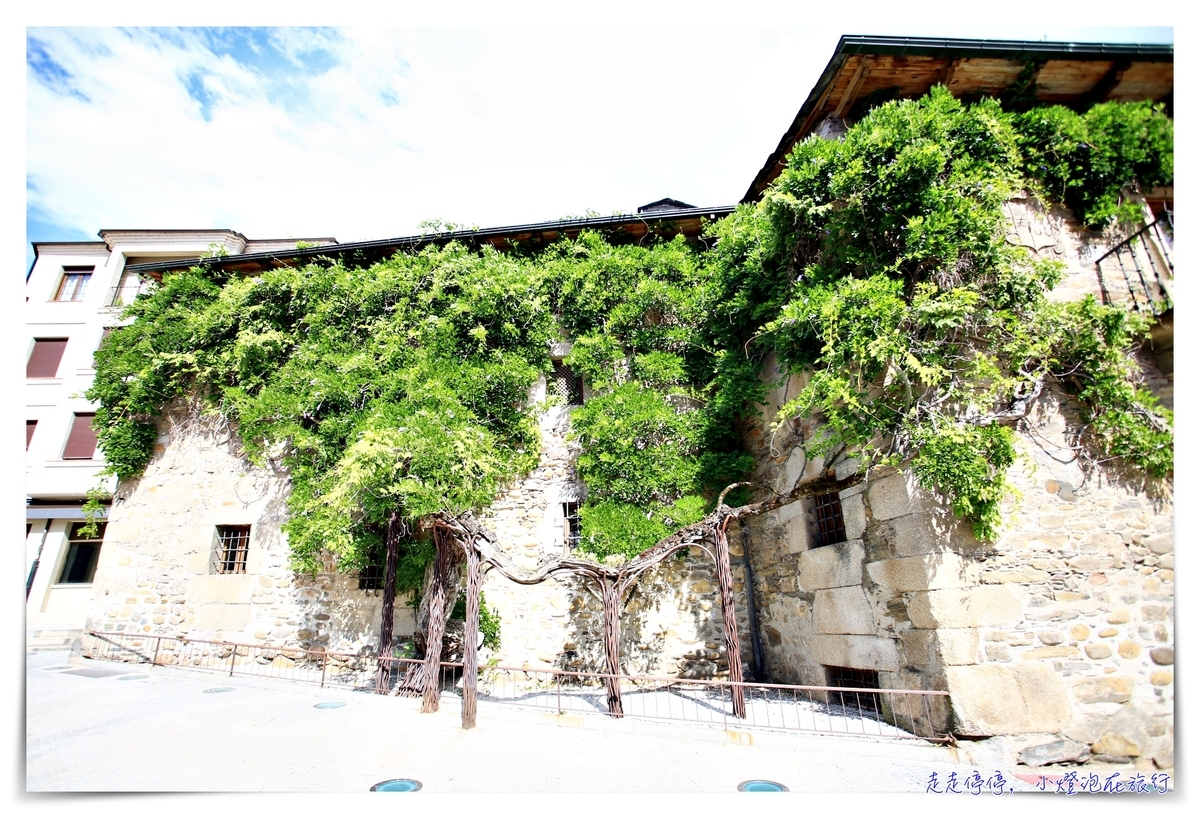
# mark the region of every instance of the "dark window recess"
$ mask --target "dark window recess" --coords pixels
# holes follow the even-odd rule
[[[97,438],[93,426],[94,414],[75,414],[62,457],[64,459],[93,459],[97,446]]]
[[[840,498],[837,492],[814,495],[812,509],[812,523],[814,547],[825,546],[846,541],[846,534]]]
[[[578,546],[581,536],[581,529],[579,503],[575,502],[567,502],[562,504],[564,521],[563,526],[564,544],[568,553],[572,552]]]
[[[38,422],[37,420],[27,420],[27,450],[28,450]]]
[[[864,688],[872,690],[880,690],[878,672],[874,670],[830,666],[826,666],[827,684],[833,688]],[[828,702],[832,705],[839,705],[857,713],[870,712],[877,714],[881,712],[880,694],[865,692],[844,692],[830,689],[828,693]]]
[[[560,361],[555,361],[549,387],[550,393],[563,398],[568,405],[582,405],[583,401],[582,386],[582,379],[572,371],[570,367]]]
[[[245,574],[250,530],[250,525],[218,525],[217,530],[217,541],[214,556],[214,563],[215,573],[224,574]]]
[[[55,378],[68,341],[66,338],[53,338],[49,339],[35,339],[33,349],[27,363],[27,378]]]
[[[83,299],[94,268],[90,267],[84,268],[74,268],[68,267],[64,269],[64,274],[54,300],[59,301],[79,301]]]
[[[385,564],[386,556],[381,553],[372,553],[370,562],[360,570],[358,581],[358,590],[379,590],[383,588],[386,565]]]
[[[92,583],[106,526],[105,522],[99,524],[97,536],[93,538],[83,537],[80,531],[86,523],[74,523],[71,528],[66,556],[57,582],[61,584],[81,584]]]

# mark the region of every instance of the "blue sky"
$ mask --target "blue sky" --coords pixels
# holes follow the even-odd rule
[[[1109,41],[1172,42],[1172,29],[875,25],[825,18],[821,25],[604,28],[97,28],[33,27],[26,30],[27,106],[26,218],[28,240],[94,239],[99,228],[233,228],[252,238],[334,236],[345,241],[411,234],[428,218],[485,226],[554,219],[575,213],[626,211],[666,195],[702,206],[736,203],[796,112],[844,33]]]

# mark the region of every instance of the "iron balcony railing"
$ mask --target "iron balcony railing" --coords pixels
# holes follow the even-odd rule
[[[1095,262],[1103,301],[1107,304],[1122,304],[1155,317],[1173,308],[1173,215],[1168,213],[1145,226],[1098,258]]]
[[[119,286],[110,288],[107,306],[112,307],[118,307],[125,306],[133,302],[138,295],[151,292],[154,286],[152,281],[139,281],[137,282],[127,282]]]
[[[903,740],[950,741],[950,694],[940,691],[776,684],[652,676],[619,675],[624,718],[703,724],[724,729],[761,729]],[[94,659],[213,671],[225,675],[251,676],[363,691],[387,690],[395,695],[420,697],[420,687],[411,685],[424,663],[417,659],[387,658],[386,687],[378,688],[380,660],[371,652],[351,653],[194,639],[166,635],[90,632],[84,639],[83,656]],[[478,669],[478,701],[563,715],[607,715],[606,674],[544,669],[486,666]],[[438,687],[444,697],[462,698],[463,664],[443,661],[440,665]],[[745,719],[733,715],[733,687],[743,688],[746,710]]]

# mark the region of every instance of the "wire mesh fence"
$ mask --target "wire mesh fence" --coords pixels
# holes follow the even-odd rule
[[[731,692],[734,684],[727,681],[620,675],[618,679],[625,718],[708,725],[728,729],[761,729],[893,739],[949,740],[949,695],[942,691],[904,690],[755,683],[739,683],[745,692],[746,718],[734,717]],[[375,691],[380,663],[374,652],[348,653],[148,635],[92,632],[85,637],[83,655],[93,659],[207,670],[227,675],[267,678],[361,691]],[[479,702],[570,715],[609,715],[605,683],[610,674],[496,666],[480,667],[477,686]],[[387,672],[384,689],[394,695],[420,697],[424,678],[423,661],[396,657],[383,660]],[[461,698],[463,664],[444,662],[439,665],[438,689],[447,697]]]

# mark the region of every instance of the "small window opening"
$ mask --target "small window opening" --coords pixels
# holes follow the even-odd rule
[[[566,502],[562,504],[564,522],[563,523],[564,545],[567,553],[573,552],[581,540],[580,504],[576,502]]]
[[[81,534],[81,530],[87,523],[74,523],[70,531],[67,551],[58,580],[59,584],[85,584],[92,583],[105,530],[107,523],[100,523],[96,537],[86,537]]]
[[[370,562],[360,570],[358,580],[358,590],[379,590],[383,588],[386,569],[386,556],[381,552],[375,551],[370,556]]]
[[[246,562],[251,525],[218,525],[217,530],[217,540],[214,558],[214,564],[215,572],[221,574],[246,574]]]
[[[555,361],[553,370],[549,384],[549,393],[563,398],[567,405],[583,405],[582,380],[572,369],[561,361]]]
[[[846,541],[846,533],[839,494],[835,492],[825,493],[813,496],[812,513],[812,527],[814,547],[826,546]]]
[[[874,670],[830,666],[826,666],[827,684],[833,688],[864,688],[872,690],[880,690],[878,672]],[[839,705],[857,713],[870,712],[878,715],[881,711],[880,694],[859,691],[849,692],[830,690],[828,694],[828,703]]]

